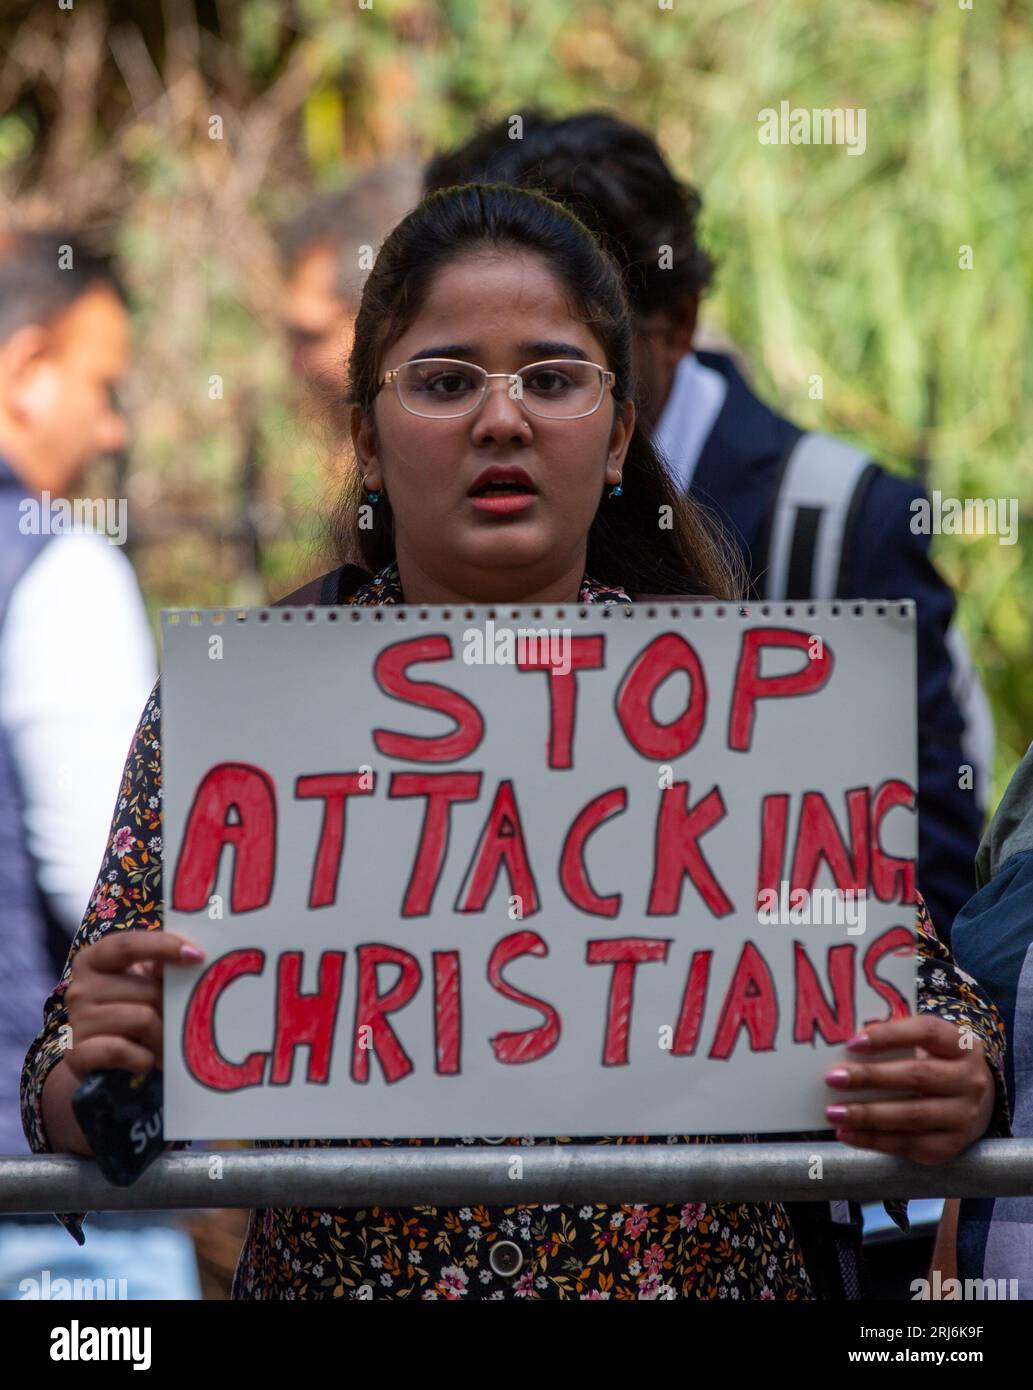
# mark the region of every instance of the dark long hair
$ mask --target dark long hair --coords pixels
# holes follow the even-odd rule
[[[573,310],[603,344],[608,368],[615,373],[613,395],[617,403],[632,398],[632,326],[619,269],[581,222],[563,207],[539,194],[505,185],[473,184],[439,191],[425,198],[386,238],[364,288],[350,359],[346,403],[359,406],[372,419],[383,355],[415,319],[437,271],[457,257],[481,249],[527,251],[541,255],[565,288]],[[621,497],[602,496],[588,535],[586,570],[595,580],[633,592],[739,597],[743,589],[741,570],[719,523],[678,493],[649,439],[636,424],[624,462]],[[395,559],[393,517],[386,493],[372,509],[372,527],[359,527],[362,482],[356,473],[350,477],[331,512],[328,531],[337,557],[342,562],[357,559],[374,573]]]

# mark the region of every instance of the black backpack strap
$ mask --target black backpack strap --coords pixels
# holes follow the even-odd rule
[[[343,603],[354,594],[357,589],[372,578],[371,574],[362,567],[354,564],[345,564],[325,577],[319,601],[321,605],[334,605]]]
[[[293,592],[274,602],[271,606],[295,606],[299,607],[320,606],[336,606],[345,602],[360,586],[372,577],[361,565],[345,564],[330,572],[311,581]]]
[[[342,566],[324,576],[320,591],[319,602],[320,606],[336,606],[342,602],[341,591],[341,580],[344,567]]]
[[[800,1250],[815,1298],[824,1301],[860,1300],[867,1296],[867,1280],[862,1251],[863,1219],[860,1204],[852,1201],[784,1203]]]

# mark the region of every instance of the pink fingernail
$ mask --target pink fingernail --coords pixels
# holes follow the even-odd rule
[[[837,1104],[826,1106],[825,1113],[827,1118],[832,1121],[838,1121],[847,1118],[848,1109],[847,1105]]]
[[[826,1074],[825,1079],[827,1085],[834,1086],[843,1086],[848,1084],[850,1080],[850,1074],[848,1070],[844,1068],[837,1068]]]
[[[181,947],[180,956],[182,959],[194,962],[199,962],[205,959],[203,951],[192,945],[185,944]]]
[[[871,1039],[869,1035],[862,1033],[850,1039],[846,1044],[849,1048],[858,1049],[863,1049],[871,1046]]]

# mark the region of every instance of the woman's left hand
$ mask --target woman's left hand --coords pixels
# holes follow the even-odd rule
[[[901,1098],[853,1102],[846,1098],[825,1108],[828,1120],[836,1127],[836,1138],[850,1145],[905,1157],[922,1164],[936,1164],[950,1159],[985,1133],[994,1108],[995,1086],[982,1041],[970,1031],[928,1012],[869,1026],[847,1045],[858,1060],[838,1065],[826,1075],[826,1084],[839,1091],[880,1090],[902,1092]],[[914,1047],[914,1057],[877,1061],[878,1054]]]

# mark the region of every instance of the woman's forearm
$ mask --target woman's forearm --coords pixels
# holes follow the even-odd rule
[[[41,1100],[43,1125],[52,1150],[56,1153],[72,1153],[90,1155],[92,1151],[86,1137],[74,1116],[72,1108],[72,1098],[79,1085],[79,1080],[68,1068],[63,1058],[51,1070],[44,1083]]]

